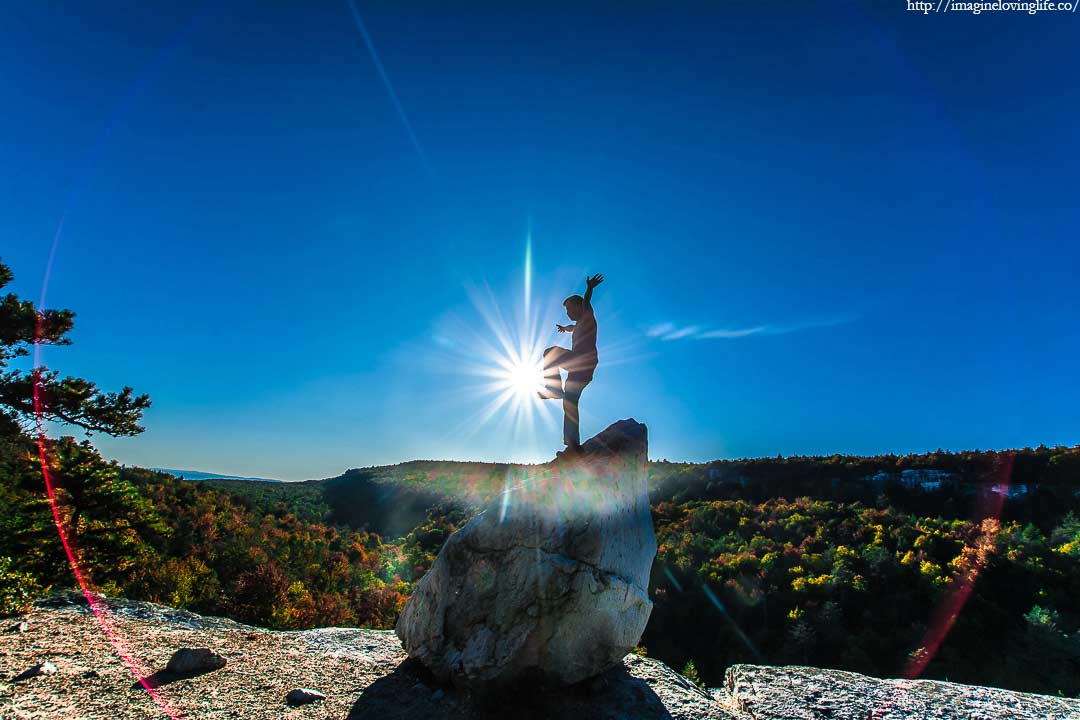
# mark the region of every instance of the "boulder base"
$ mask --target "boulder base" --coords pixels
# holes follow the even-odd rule
[[[646,593],[656,546],[647,494],[647,427],[633,420],[621,420],[584,444],[579,454],[522,470],[519,476],[507,477],[507,489],[493,504],[452,535],[406,605],[395,629],[409,655],[427,667],[440,679],[468,689],[484,691],[504,687],[523,677],[538,677],[565,684],[576,683],[614,666],[639,642],[653,606]]]

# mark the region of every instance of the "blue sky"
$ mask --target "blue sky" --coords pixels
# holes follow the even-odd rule
[[[37,299],[62,217],[45,303],[77,311],[74,346],[46,350],[47,364],[115,390],[126,383],[153,396],[143,436],[95,439],[106,455],[130,463],[289,479],[330,476],[350,467],[419,458],[543,460],[561,445],[554,423],[516,430],[507,409],[480,423],[486,401],[462,367],[487,362],[485,312],[500,311],[513,334],[522,323],[526,241],[531,232],[531,298],[543,345],[569,341],[552,332],[566,294],[583,292],[586,272],[607,275],[596,296],[601,366],[582,399],[583,437],[630,415],[650,424],[652,457],[691,460],[760,455],[897,452],[1080,443],[1077,388],[1078,112],[1076,14],[907,14],[903,2],[547,3],[358,3],[356,7],[384,71],[382,76],[347,1],[312,3],[32,3],[9,9],[0,30],[0,76],[6,103],[0,118],[0,255],[17,274],[12,290]]]

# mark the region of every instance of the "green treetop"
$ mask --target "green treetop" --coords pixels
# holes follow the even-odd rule
[[[69,310],[37,309],[31,301],[23,300],[12,292],[0,299],[0,435],[13,435],[32,427],[35,414],[35,383],[38,388],[39,411],[43,420],[59,422],[79,427],[90,433],[101,432],[115,436],[129,436],[139,434],[144,428],[138,424],[143,412],[151,404],[148,394],[135,395],[132,387],[125,387],[119,392],[103,392],[92,382],[82,378],[68,376],[61,379],[57,372],[42,366],[29,371],[9,368],[10,363],[17,358],[28,356],[33,344],[66,345],[71,343],[67,335],[73,326],[74,313]],[[0,289],[9,284],[13,278],[10,268],[0,261]]]

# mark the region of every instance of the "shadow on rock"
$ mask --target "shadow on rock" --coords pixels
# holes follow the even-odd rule
[[[131,689],[142,689],[145,685],[151,689],[155,689],[177,681],[198,677],[215,671],[218,668],[209,668],[189,672],[179,673],[170,671],[166,669],[160,670],[133,683]]]
[[[561,686],[537,682],[522,682],[498,694],[480,698],[437,683],[432,675],[418,663],[407,659],[391,673],[378,679],[366,688],[351,709],[346,720],[404,720],[484,718],[492,720],[509,716],[522,720],[613,720],[631,717],[642,720],[672,720],[672,716],[647,682],[630,674],[624,666],[618,666],[594,678],[572,686]]]

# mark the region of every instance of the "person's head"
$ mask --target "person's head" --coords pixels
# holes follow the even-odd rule
[[[584,299],[578,295],[572,295],[566,299],[563,303],[569,318],[575,322],[580,319],[583,313],[584,303]]]

